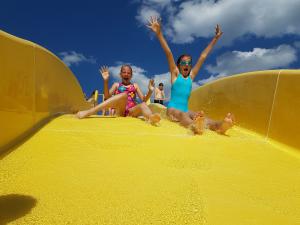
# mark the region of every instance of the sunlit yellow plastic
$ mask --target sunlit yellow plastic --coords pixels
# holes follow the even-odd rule
[[[46,120],[57,114],[73,112],[77,110],[89,107],[85,102],[81,88],[70,70],[65,66],[61,60],[45,49],[33,43],[10,35],[0,30],[0,76],[1,80],[0,85],[0,122],[1,126],[0,139],[0,152],[14,144],[34,127],[41,125]]]
[[[98,90],[96,90],[94,96],[94,101],[97,105],[98,101]]]
[[[194,91],[191,97],[189,107],[195,111],[202,109],[207,115],[216,119],[222,119],[227,112],[233,112],[237,120],[238,125],[256,132],[267,138],[272,138],[283,143],[294,147],[300,149],[300,133],[298,129],[300,124],[299,120],[300,110],[300,70],[273,70],[271,71],[259,71],[237,75],[221,79],[205,85]]]
[[[133,118],[94,117],[80,120],[69,114],[58,117],[49,122],[31,137],[24,140],[0,156],[0,224],[87,224],[124,225],[133,224],[246,225],[295,225],[300,223],[300,160],[297,127],[300,123],[296,120],[299,113],[299,71],[278,70],[244,74],[220,80],[199,88],[192,94],[190,107],[197,111],[203,109],[210,117],[222,119],[227,111],[235,113],[238,124],[224,135],[220,135],[208,130],[201,136],[195,136],[186,129],[165,119],[157,126],[153,126],[141,119]],[[59,60],[41,48],[39,65],[31,66],[28,54],[31,54],[32,43],[21,41],[1,32],[0,49],[14,49],[15,59],[10,54],[6,59],[0,51],[0,70],[2,79],[0,105],[1,123],[11,136],[18,135],[29,128],[36,122],[58,112],[69,112],[78,107],[85,107],[82,93],[74,77],[68,72],[56,77],[57,84],[46,75],[60,73],[55,64],[62,65]],[[167,110],[159,104],[149,104],[152,111],[161,112],[163,119]],[[31,72],[37,69],[46,76],[29,80]],[[59,95],[64,82],[73,84],[63,96]],[[62,101],[72,101],[64,108]],[[47,68],[47,72],[42,72],[43,65]],[[22,95],[14,91],[15,86]],[[5,134],[1,133],[2,137],[9,137]],[[12,73],[12,78],[6,74]]]
[[[278,82],[277,89],[275,95],[274,106],[271,118],[271,121],[268,136],[269,137],[281,142],[288,144],[296,148],[300,149],[300,133],[299,128],[300,122],[299,118],[300,114],[300,70],[294,71],[282,70]]]

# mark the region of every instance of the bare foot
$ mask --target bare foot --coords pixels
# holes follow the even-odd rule
[[[205,117],[204,119],[204,113],[205,112],[201,111],[200,112],[199,111],[195,117],[194,116],[194,121],[191,127],[193,132],[195,133],[193,134],[199,134],[201,135],[203,133],[205,125],[204,121]]]
[[[84,118],[88,116],[88,110],[84,110],[86,111],[79,111],[76,115],[77,118],[80,119]]]
[[[220,124],[220,125],[216,130],[217,133],[221,134],[225,134],[225,132],[233,126],[235,121],[234,115],[232,113],[228,113],[224,119]]]
[[[149,122],[152,124],[157,124],[161,119],[160,114],[156,113],[149,116]]]
[[[172,115],[169,115],[168,118],[173,122],[179,122],[179,120]]]

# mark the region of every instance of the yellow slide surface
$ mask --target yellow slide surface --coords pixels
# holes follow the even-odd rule
[[[177,124],[164,119],[158,126],[152,126],[141,119],[133,118],[119,118],[95,116],[80,120],[70,113],[77,110],[87,108],[80,86],[70,71],[50,52],[34,44],[0,32],[0,73],[2,81],[0,85],[0,160],[0,224],[101,224],[105,225],[154,224],[184,224],[233,225],[276,224],[293,225],[300,224],[300,140],[298,131],[300,110],[299,71],[295,70],[261,71],[234,76],[208,84],[194,91],[190,100],[190,108],[197,111],[203,109],[207,115],[215,119],[222,119],[227,111],[234,112],[238,123],[224,136],[208,130],[202,136],[195,136]],[[163,113],[163,109],[155,104],[150,104],[151,109]],[[31,66],[26,67],[23,56]],[[40,54],[45,56],[37,63]]]

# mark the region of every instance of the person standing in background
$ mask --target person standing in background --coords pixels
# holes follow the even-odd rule
[[[163,83],[159,83],[159,86],[155,88],[155,94],[154,103],[158,103],[164,105],[163,102],[165,99],[164,87]]]

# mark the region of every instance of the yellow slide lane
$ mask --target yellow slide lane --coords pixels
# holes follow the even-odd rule
[[[203,86],[192,93],[189,107],[196,111],[203,109],[209,117],[221,120],[227,112],[234,112],[238,123],[223,136],[208,130],[201,136],[195,136],[177,124],[164,119],[158,126],[152,126],[141,119],[133,118],[119,118],[95,116],[80,120],[70,113],[90,107],[84,100],[81,88],[71,71],[54,55],[36,44],[14,37],[0,30],[0,122],[1,126],[0,139],[0,224],[45,224],[112,225],[151,224],[240,225],[278,225],[300,225],[300,135],[299,131],[300,99],[300,70],[258,71],[223,79]],[[163,109],[153,103],[150,108],[163,114]]]
[[[5,195],[19,195],[9,201],[18,203],[21,211],[30,212],[15,221],[17,214],[1,215],[3,220],[10,221],[14,224],[244,224],[300,224],[300,185],[299,181],[300,167],[300,159],[294,156],[293,151],[281,150],[276,144],[268,143],[264,138],[237,127],[229,131],[227,136],[222,136],[210,131],[201,136],[194,136],[178,125],[164,120],[159,127],[154,127],[139,119],[129,118],[94,118],[79,120],[67,115],[54,119],[31,138],[5,157],[0,163],[0,202],[5,200]],[[27,204],[26,196],[32,198],[33,205]]]

